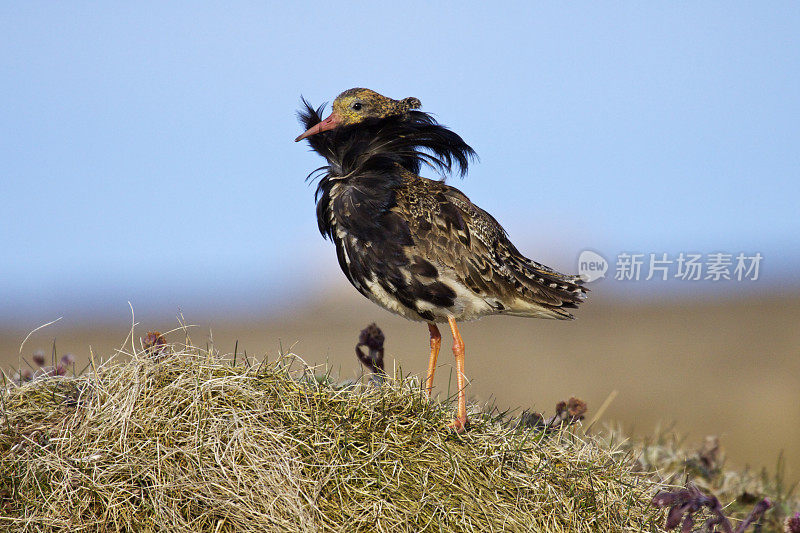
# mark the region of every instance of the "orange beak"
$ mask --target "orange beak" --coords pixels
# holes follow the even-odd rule
[[[341,118],[334,112],[322,121],[309,129],[295,139],[295,143],[321,132],[332,130],[341,124]]]

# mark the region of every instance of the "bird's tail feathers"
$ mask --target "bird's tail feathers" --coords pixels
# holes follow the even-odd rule
[[[514,273],[521,286],[522,300],[530,303],[530,314],[558,319],[571,319],[575,317],[567,310],[577,308],[587,297],[589,290],[582,285],[584,281],[580,276],[563,274],[537,262],[524,258],[519,258],[515,263]],[[525,309],[520,309],[520,314],[526,313]]]

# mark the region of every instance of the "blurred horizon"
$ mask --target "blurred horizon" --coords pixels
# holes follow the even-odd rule
[[[170,321],[182,314],[188,321],[253,321],[278,319],[282,314],[314,306],[320,301],[335,299],[354,290],[335,264],[314,279],[299,279],[295,274],[279,288],[269,281],[256,279],[237,285],[226,283],[199,288],[192,284],[179,281],[173,285],[147,282],[126,291],[126,286],[96,290],[80,285],[50,292],[42,291],[34,297],[26,295],[19,300],[11,296],[0,309],[0,324],[7,329],[32,329],[57,318],[76,324],[87,322],[95,325],[131,322],[131,312],[158,321]],[[688,305],[697,303],[756,300],[800,294],[800,284],[792,278],[783,278],[773,273],[772,279],[750,280],[694,281],[673,280],[629,281],[606,279],[586,284],[591,291],[584,306],[635,303],[652,306],[682,302]],[[375,307],[376,316],[386,312]],[[365,305],[375,305],[364,299]],[[581,309],[575,314],[580,318]]]

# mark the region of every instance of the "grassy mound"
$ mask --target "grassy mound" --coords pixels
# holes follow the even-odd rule
[[[0,527],[7,530],[256,531],[660,531],[664,515],[649,503],[658,487],[643,473],[633,472],[627,454],[567,429],[547,434],[532,430],[520,430],[485,413],[473,414],[471,431],[459,436],[444,431],[453,414],[449,405],[426,400],[413,379],[388,379],[381,387],[356,385],[343,388],[318,377],[287,356],[271,362],[232,361],[192,346],[169,347],[159,354],[138,351],[128,360],[103,363],[81,377],[46,377],[4,390],[0,428]]]

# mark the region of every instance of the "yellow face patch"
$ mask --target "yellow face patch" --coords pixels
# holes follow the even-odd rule
[[[418,109],[422,105],[417,98],[410,97],[399,101],[384,96],[372,90],[361,88],[354,88],[343,92],[333,101],[332,112],[340,118],[339,125],[353,125],[370,118],[382,118],[404,114],[413,109]]]

